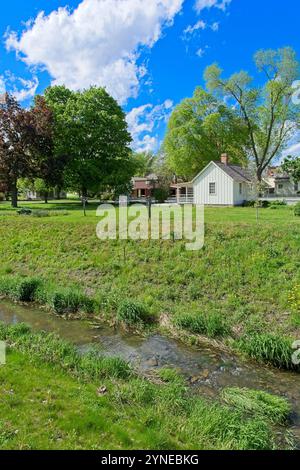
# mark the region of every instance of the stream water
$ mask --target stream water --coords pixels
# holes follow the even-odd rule
[[[229,386],[245,387],[262,390],[286,397],[292,404],[294,410],[291,419],[291,428],[298,442],[300,442],[300,374],[281,371],[246,362],[234,356],[206,346],[191,347],[159,334],[155,334],[144,337],[123,333],[101,324],[97,325],[78,320],[68,321],[53,315],[49,314],[41,309],[17,305],[1,301],[0,306],[0,320],[8,324],[23,322],[27,323],[36,331],[43,330],[49,332],[56,332],[61,337],[73,343],[82,350],[86,350],[93,345],[100,345],[104,354],[122,357],[133,364],[136,369],[145,372],[166,366],[177,368],[188,378],[192,386],[199,388],[199,392],[210,397],[216,397],[222,389]]]

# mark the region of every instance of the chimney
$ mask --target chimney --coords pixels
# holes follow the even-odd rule
[[[221,160],[222,164],[226,165],[226,167],[229,163],[229,158],[227,153],[223,153],[221,156]]]

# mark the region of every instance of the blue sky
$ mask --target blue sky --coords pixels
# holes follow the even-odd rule
[[[300,9],[299,0],[175,0],[11,0],[2,4],[0,23],[1,40],[0,49],[0,93],[6,89],[14,92],[24,106],[28,105],[35,93],[41,93],[50,83],[65,84],[71,88],[78,89],[93,85],[106,86],[108,90],[119,102],[127,113],[129,126],[134,138],[134,148],[140,150],[157,150],[164,134],[167,119],[173,107],[184,98],[192,95],[194,88],[203,83],[203,72],[206,66],[217,61],[228,75],[243,68],[248,71],[259,81],[252,60],[254,52],[261,48],[276,48],[289,45],[295,48],[300,59],[299,25]]]

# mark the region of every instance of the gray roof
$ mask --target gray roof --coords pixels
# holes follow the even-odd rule
[[[248,183],[252,182],[250,173],[248,170],[241,167],[237,165],[229,165],[231,164],[226,165],[219,161],[215,161],[214,163],[235,181],[240,182],[244,182]]]

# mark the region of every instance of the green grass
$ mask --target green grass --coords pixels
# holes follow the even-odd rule
[[[291,412],[291,406],[286,399],[261,391],[247,389],[233,388],[227,388],[223,390],[222,395],[223,400],[228,404],[243,412],[248,413],[254,416],[268,419],[275,423],[284,423],[288,418]]]
[[[9,326],[1,325],[0,337],[9,343],[7,365],[0,367],[0,448],[5,449],[172,449],[272,449],[276,447],[277,433],[273,430],[269,417],[256,417],[244,416],[244,410],[233,410],[226,405],[207,401],[193,394],[185,385],[184,380],[173,371],[160,371],[164,384],[159,385],[138,377],[131,372],[124,374],[124,363],[120,362],[120,373],[116,373],[116,363],[111,364],[105,363],[95,357],[91,360],[88,356],[80,357],[71,345],[52,335],[34,334],[25,325]]]
[[[236,343],[237,348],[252,358],[261,362],[266,363],[281,369],[300,371],[299,365],[295,365],[292,360],[292,358],[294,351],[292,348],[292,340],[288,338],[270,333],[264,333],[260,334],[254,333],[251,335],[247,335],[238,340]]]
[[[259,334],[269,333],[297,340],[300,336],[300,314],[298,296],[300,281],[300,217],[295,217],[293,207],[278,206],[278,210],[260,209],[258,223],[256,219],[256,208],[207,208],[205,212],[206,228],[205,245],[202,251],[186,252],[184,241],[100,241],[96,236],[96,203],[89,204],[86,218],[78,201],[56,201],[48,204],[47,210],[62,214],[51,217],[19,216],[5,203],[0,204],[0,276],[13,280],[20,277],[37,278],[43,283],[35,295],[37,300],[47,304],[59,314],[82,311],[95,314],[115,322],[124,302],[142,306],[152,320],[158,320],[162,314],[168,317],[171,324],[173,319],[184,319],[187,331],[218,337],[242,337],[255,332]],[[41,203],[22,203],[21,206],[42,210],[46,205]]]

